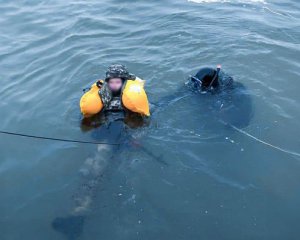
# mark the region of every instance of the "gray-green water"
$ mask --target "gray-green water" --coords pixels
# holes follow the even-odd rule
[[[141,1],[92,0],[84,1],[4,1],[0,2],[0,112],[0,130],[26,133],[44,136],[88,140],[117,140],[123,137],[114,132],[109,138],[106,130],[81,131],[78,103],[84,88],[103,76],[107,66],[116,62],[126,64],[130,70],[145,80],[150,101],[155,105],[166,96],[174,94],[189,75],[195,73],[199,67],[222,63],[223,69],[248,88],[253,101],[253,117],[244,131],[264,141],[288,151],[299,152],[300,104],[299,90],[300,44],[300,5],[297,0],[235,1],[190,1],[183,0]],[[87,211],[82,233],[77,239],[224,239],[228,240],[253,239],[300,239],[300,199],[300,158],[257,141],[241,132],[212,123],[210,112],[204,111],[201,98],[194,94],[191,98],[179,99],[164,108],[156,107],[149,127],[130,131],[129,135],[134,137],[141,147],[124,144],[119,148],[36,140],[0,135],[0,239],[66,239],[64,235],[54,230],[50,224],[55,218],[68,216],[76,197],[93,196]],[[93,181],[93,177],[98,178],[90,192],[82,187],[87,182]],[[149,152],[161,157],[156,160]]]

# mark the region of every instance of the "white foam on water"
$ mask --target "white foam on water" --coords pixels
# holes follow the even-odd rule
[[[259,3],[266,4],[266,1],[264,0],[188,0],[188,2],[201,3],[239,3],[250,4]]]

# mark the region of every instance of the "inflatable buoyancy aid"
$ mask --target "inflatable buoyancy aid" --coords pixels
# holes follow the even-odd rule
[[[149,104],[148,100],[147,95],[144,89],[144,81],[138,78],[134,79],[136,80],[127,80],[126,84],[122,92],[122,102],[125,108],[129,109],[133,112],[138,113],[145,116],[150,116]]]
[[[89,117],[98,113],[103,109],[103,104],[101,98],[100,98],[98,93],[99,89],[99,84],[95,83],[91,86],[90,90],[83,95],[80,100],[80,108],[82,113],[85,117]]]
[[[134,80],[128,80],[126,81],[121,94],[121,101],[123,106],[127,109],[133,112],[138,113],[144,116],[150,116],[149,105],[147,95],[144,89],[144,81],[138,78]],[[104,81],[100,80],[92,85],[89,91],[85,93],[82,97],[80,101],[80,108],[82,113],[85,117],[89,117],[98,113],[104,108],[104,105],[99,94],[99,91]]]

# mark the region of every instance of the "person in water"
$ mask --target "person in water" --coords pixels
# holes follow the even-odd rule
[[[212,106],[208,109],[213,112],[218,119],[222,122],[229,125],[233,125],[237,127],[244,127],[248,126],[253,114],[252,99],[251,101],[250,95],[246,88],[242,83],[235,81],[232,77],[221,70],[221,65],[218,65],[216,69],[215,68],[207,67],[202,68],[193,76],[191,76],[186,84],[192,91],[201,93],[201,95],[211,95],[215,96],[212,100]]]
[[[147,110],[148,104],[147,98],[144,92],[142,82],[136,77],[128,71],[125,65],[115,64],[110,66],[106,72],[104,80],[98,80],[82,98],[80,106],[84,116],[81,128],[85,131],[92,130],[105,124],[105,127],[99,128],[91,134],[95,138],[105,138],[105,142],[111,143],[117,146],[103,145],[98,145],[98,149],[94,157],[86,159],[80,171],[83,176],[83,184],[79,186],[76,192],[73,196],[74,200],[71,207],[66,211],[66,215],[54,218],[51,224],[54,230],[61,233],[68,239],[78,239],[83,231],[85,221],[91,210],[91,207],[96,196],[98,188],[105,175],[106,171],[116,168],[115,164],[119,163],[113,159],[119,158],[123,150],[138,145],[138,140],[131,136],[126,126],[134,128],[144,125],[144,115],[148,114]],[[153,157],[158,158],[145,148],[141,146],[139,148]],[[126,90],[127,84],[131,84],[132,89]],[[140,100],[138,103],[130,100]],[[140,106],[140,108],[133,108],[136,106]]]
[[[212,131],[217,130],[216,126],[220,123],[223,125],[233,125],[242,128],[248,126],[253,114],[252,100],[249,92],[243,84],[234,80],[230,75],[221,70],[221,66],[219,64],[217,68],[207,67],[203,67],[198,70],[195,75],[189,77],[185,87],[181,87],[174,93],[161,98],[159,102],[155,106],[159,108],[168,106],[176,103],[177,105],[181,104],[181,99],[186,99],[184,102],[189,104],[185,107],[181,106],[177,108],[188,108],[195,103],[195,98],[197,103],[197,109],[189,113],[194,116],[189,119],[199,118],[199,124],[202,123],[202,126],[207,125],[212,125]],[[188,88],[191,91],[187,91]],[[155,108],[156,113],[157,108]]]
[[[105,80],[100,80],[96,82],[97,92],[93,91],[93,95],[88,95],[96,98],[100,98],[101,110],[96,113],[90,114],[85,114],[86,110],[84,109],[85,105],[89,105],[96,104],[88,101],[81,101],[86,104],[81,104],[81,110],[84,116],[89,116],[82,119],[82,130],[90,129],[90,126],[97,127],[105,123],[121,120],[125,122],[130,127],[134,128],[142,126],[148,121],[143,117],[149,115],[149,109],[147,97],[143,87],[138,86],[141,81],[135,75],[130,73],[124,65],[118,64],[112,64],[107,70],[105,76]],[[135,95],[138,93],[131,91],[130,93],[126,87],[128,82],[134,85],[132,89],[137,89],[140,87],[144,94]],[[136,111],[135,105],[142,104],[142,106],[137,107],[145,112],[140,112]],[[133,99],[129,99],[124,105],[124,95]],[[87,98],[85,95],[81,99]],[[94,123],[98,122],[98,124]]]

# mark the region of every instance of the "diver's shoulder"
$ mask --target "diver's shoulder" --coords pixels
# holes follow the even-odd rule
[[[220,78],[221,85],[223,88],[224,89],[229,90],[242,91],[246,91],[247,89],[247,88],[244,84],[240,82],[235,80],[231,75],[226,74],[222,74]]]

